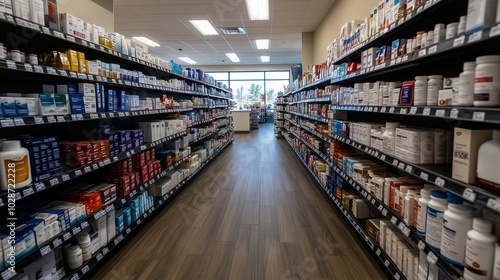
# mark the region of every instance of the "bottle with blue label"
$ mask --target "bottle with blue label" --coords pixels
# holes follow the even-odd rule
[[[448,193],[448,209],[444,213],[442,232],[441,255],[448,261],[456,265],[463,266],[465,258],[465,245],[467,238],[467,233],[472,227],[472,223],[473,217],[472,208],[466,205],[463,205],[463,199],[455,194]]]
[[[442,226],[443,222],[444,211],[447,210],[448,201],[446,192],[436,190],[431,192],[431,199],[428,204],[427,212],[426,235],[425,240],[429,246],[433,247],[435,250],[440,251],[441,245]]]

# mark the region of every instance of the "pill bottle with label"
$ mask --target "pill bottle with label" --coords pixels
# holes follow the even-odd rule
[[[425,188],[420,191],[421,196],[418,201],[417,219],[416,228],[419,235],[425,236],[426,232],[427,210],[428,204],[430,200],[431,189],[429,188]]]
[[[439,90],[442,90],[443,86],[443,76],[439,75],[431,75],[429,77],[427,89],[427,106],[437,106],[438,104],[438,98]]]
[[[434,37],[434,31],[432,30],[427,32],[427,37],[426,46],[429,46],[433,44],[434,42],[433,43]]]
[[[83,265],[82,249],[79,246],[71,246],[66,249],[67,263],[69,269],[76,269]]]
[[[481,56],[476,58],[475,80],[474,89],[474,106],[481,107],[489,107],[500,106],[500,55],[492,55],[490,56]]]
[[[27,149],[21,146],[21,142],[17,140],[10,141],[4,141],[2,144],[2,149],[0,152],[0,170],[1,190],[5,191],[12,190],[24,187],[28,185],[32,182],[30,167],[29,153]]]
[[[473,218],[473,229],[468,231],[467,236],[465,256],[465,260],[464,279],[469,280],[488,280],[492,279],[493,271],[493,266],[495,250],[495,245],[498,239],[491,233],[492,229],[492,223],[486,220],[478,218]]]
[[[459,22],[458,28],[457,31],[457,35],[460,35],[465,33],[466,27],[467,16],[465,15],[466,16],[461,16]]]
[[[434,30],[434,38],[433,42],[434,44],[439,42],[445,40],[446,36],[446,32],[445,25],[441,23],[440,24],[436,24]]]
[[[382,150],[385,153],[392,155],[395,153],[395,145],[396,141],[395,137],[396,137],[395,131],[400,125],[400,123],[396,122],[387,122],[386,125],[386,129],[384,133],[382,134],[383,144]]]
[[[426,76],[416,76],[415,78],[414,99],[414,105],[417,106],[423,106],[427,105],[427,97],[428,77]]]
[[[442,227],[444,211],[447,209],[447,204],[448,204],[446,192],[435,190],[431,192],[431,199],[428,204],[427,213],[426,232],[425,241],[432,247],[438,251],[440,251],[441,241]]]
[[[445,39],[447,40],[457,36],[458,31],[458,27],[459,23],[458,22],[454,22],[449,24],[446,26],[446,34]]]
[[[470,106],[474,105],[474,85],[475,71],[476,65],[474,61],[470,62],[464,62],[463,72],[459,76],[459,83],[458,102],[460,106]]]
[[[492,139],[482,144],[479,149],[478,156],[478,160],[476,176],[476,184],[482,186],[497,189],[500,187],[500,174],[498,171],[498,160],[500,156],[500,130],[492,130]]]
[[[448,195],[448,209],[444,212],[442,233],[441,254],[446,260],[456,265],[463,266],[465,255],[465,245],[467,237],[467,233],[472,227],[472,223],[473,217],[472,208],[466,205],[463,205],[463,199],[460,197],[450,193]]]
[[[91,240],[89,234],[86,232],[82,232],[78,237],[78,243],[80,247],[82,250],[82,255],[83,261],[87,261],[88,260],[92,257],[91,248]]]

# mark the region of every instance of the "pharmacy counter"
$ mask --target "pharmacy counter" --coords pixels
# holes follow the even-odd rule
[[[231,111],[233,115],[234,127],[234,131],[239,132],[249,132],[250,130],[250,110],[234,110],[232,111]]]

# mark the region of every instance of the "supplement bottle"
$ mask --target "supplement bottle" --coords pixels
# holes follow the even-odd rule
[[[434,190],[435,191],[431,191],[431,199],[428,204],[427,213],[426,233],[425,240],[429,245],[438,251],[440,251],[443,219],[444,212],[447,208],[447,196],[446,192]]]
[[[435,25],[434,34],[434,38],[433,43],[435,44],[443,40],[445,40],[446,35],[446,31],[445,26],[444,24],[437,24]]]
[[[426,232],[427,210],[428,204],[430,200],[431,189],[427,188],[423,188],[420,192],[421,197],[419,198],[418,203],[417,219],[416,226],[417,231],[419,235],[425,236]]]
[[[467,236],[465,256],[465,260],[464,279],[469,280],[491,280],[493,273],[493,266],[495,250],[495,244],[497,240],[495,236],[491,234],[492,226],[491,222],[478,218],[473,218],[473,229],[468,231]]]
[[[455,23],[451,23],[446,26],[446,35],[445,39],[447,40],[452,38],[456,36],[457,36],[458,29],[459,23],[457,22],[453,22]]]
[[[500,105],[500,55],[492,55],[490,56],[482,56],[476,58],[475,80],[474,89],[474,106],[481,107],[492,107]]]
[[[82,251],[82,255],[83,261],[87,261],[88,260],[92,257],[91,248],[91,241],[90,237],[88,233],[84,232],[78,238],[78,243]]]
[[[442,87],[443,81],[443,76],[439,75],[431,75],[429,77],[427,91],[427,106],[437,106],[438,104],[438,96],[439,90],[442,90],[443,86]]]
[[[400,123],[396,122],[387,122],[386,125],[386,129],[382,136],[383,141],[383,145],[382,149],[384,153],[387,153],[393,155],[395,152],[395,131],[400,125]]]
[[[434,42],[433,43],[434,37],[434,31],[432,30],[427,32],[427,37],[426,46],[429,46],[433,44]]]
[[[466,27],[467,16],[465,15],[466,16],[461,16],[459,22],[458,28],[457,31],[457,35],[461,35],[461,34],[465,33]]]
[[[463,202],[462,198],[452,194],[449,194],[448,199],[448,208],[444,213],[442,233],[441,254],[446,260],[456,265],[463,266],[465,255],[465,245],[467,237],[467,233],[472,227],[472,222],[473,216],[471,207],[462,204]]]
[[[427,97],[428,77],[426,76],[417,76],[415,77],[414,94],[414,105],[417,106],[423,106],[427,105]]]
[[[474,87],[475,69],[476,65],[474,61],[470,62],[464,62],[463,72],[459,76],[459,85],[458,98],[458,102],[460,106],[470,106],[474,105]]]
[[[500,173],[497,166],[500,155],[500,130],[492,130],[492,139],[482,144],[479,149],[478,156],[478,160],[476,176],[476,183],[479,185],[496,187],[500,187]]]
[[[2,144],[2,151],[0,151],[0,170],[1,190],[8,191],[10,184],[12,190],[15,183],[15,189],[24,187],[28,185],[32,182],[30,167],[29,153],[27,149],[21,146],[21,142],[17,140],[10,141],[4,141]],[[15,174],[14,179],[11,175],[9,178],[9,174]]]
[[[500,243],[497,243],[495,247],[495,256],[494,267],[493,276],[493,280],[500,280]]]
[[[67,264],[69,269],[76,269],[83,265],[82,249],[78,246],[71,246],[66,249],[67,260]]]

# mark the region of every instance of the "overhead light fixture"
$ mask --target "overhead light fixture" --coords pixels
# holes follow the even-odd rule
[[[218,33],[217,31],[211,23],[207,20],[190,20],[191,23],[204,35],[218,35]]]
[[[133,37],[134,39],[139,41],[152,47],[158,47],[161,46],[157,43],[145,37]]]
[[[231,61],[237,63],[235,62],[240,62],[240,60],[238,56],[234,53],[226,53],[226,55]]]
[[[265,50],[269,49],[269,40],[267,39],[263,39],[259,40],[256,40],[256,43],[257,49],[263,50],[261,49],[267,49]]]
[[[252,20],[269,20],[269,0],[245,0],[247,9],[249,15],[249,19]]]
[[[261,58],[260,56],[261,60],[263,63],[270,62],[270,56],[261,56]]]
[[[193,60],[187,57],[179,57],[179,59],[187,63],[191,64],[195,64],[197,63]]]

